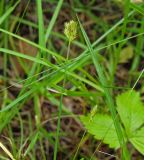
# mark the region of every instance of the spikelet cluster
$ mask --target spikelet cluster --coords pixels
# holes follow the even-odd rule
[[[70,42],[71,42],[76,38],[77,34],[77,23],[75,21],[71,20],[70,22],[66,22],[64,26],[64,33],[68,39],[69,41]]]

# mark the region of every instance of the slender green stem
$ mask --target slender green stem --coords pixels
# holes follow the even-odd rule
[[[8,55],[6,52],[4,55],[4,64],[3,68],[4,66],[4,72],[3,74],[6,80],[7,77],[7,69]],[[4,35],[4,48],[8,48],[8,36],[6,35]],[[4,96],[3,101],[2,108],[5,106],[7,98],[7,90],[4,91]],[[9,16],[5,21],[4,25],[5,29],[9,30],[8,29],[8,20]],[[2,9],[3,7],[7,10],[8,8],[8,6],[4,7],[4,3],[3,4]],[[6,88],[7,83],[6,85],[6,81],[4,81],[4,85]]]
[[[63,104],[62,103],[64,94],[63,93],[65,87],[66,79],[66,75],[67,69],[65,69],[65,71],[63,83],[62,91],[60,92],[62,92],[60,98],[60,102],[58,116],[58,121],[57,126],[56,137],[54,149],[54,160],[58,159],[57,158],[57,153],[59,142],[59,136],[60,130],[60,126],[61,120],[60,122],[62,111],[62,106]],[[66,62],[67,62],[69,58],[70,48],[70,44],[71,44],[69,40],[69,42],[67,51],[67,55]]]
[[[30,1],[31,0],[28,0],[27,4],[21,17],[23,19],[24,16],[28,8]],[[17,33],[19,29],[21,22],[19,22],[16,29],[15,33]]]

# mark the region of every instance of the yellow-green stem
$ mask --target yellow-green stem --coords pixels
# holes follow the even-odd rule
[[[54,150],[54,156],[53,160],[56,160],[57,158],[57,153],[59,142],[59,137],[60,129],[60,125],[61,121],[60,120],[62,111],[62,107],[63,95],[64,97],[63,92],[65,88],[66,78],[67,67],[65,70],[63,82],[63,85],[60,98],[60,102],[58,116],[57,129],[56,134],[56,138]],[[70,46],[71,42],[69,40],[67,52],[66,62],[66,64],[69,58],[70,48]]]

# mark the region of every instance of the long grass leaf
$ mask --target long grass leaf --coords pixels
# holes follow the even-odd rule
[[[0,112],[4,112],[10,109],[17,104],[27,97],[31,95],[34,91],[36,89],[32,89],[28,91],[22,95],[17,98],[12,102],[8,105],[1,109]]]
[[[111,113],[114,123],[117,133],[119,140],[119,142],[122,148],[122,156],[124,160],[126,160],[130,159],[128,153],[126,146],[121,128],[121,125],[119,121],[116,117],[117,117],[116,111],[112,97],[112,96],[109,91],[108,88],[103,87],[105,96],[106,96],[107,102],[107,104]],[[102,67],[98,61],[97,53],[96,55],[94,52],[92,46],[88,37],[80,21],[79,20],[78,15],[77,17],[80,27],[81,30],[86,43],[92,59],[96,70],[98,74],[100,83],[103,85],[101,86],[107,86],[108,84],[103,72]]]
[[[58,15],[63,3],[63,0],[59,0],[56,8],[55,7],[55,11],[50,22],[46,31],[45,39],[45,43],[49,37],[53,27],[58,16]]]
[[[1,18],[0,16],[0,26],[2,24],[7,17],[11,14],[18,4],[19,4],[20,0],[18,0],[15,4],[15,5],[9,8]]]
[[[30,56],[23,54],[18,52],[3,48],[0,48],[0,52],[5,53],[16,56],[22,58],[35,62],[39,64],[41,64],[45,66],[52,66],[50,67],[54,66],[53,67],[55,66],[49,62],[44,62],[43,60]]]

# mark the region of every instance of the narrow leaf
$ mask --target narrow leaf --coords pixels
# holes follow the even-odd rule
[[[56,8],[55,7],[55,11],[50,22],[46,31],[45,38],[45,40],[46,42],[49,37],[53,27],[58,16],[58,15],[63,3],[63,0],[59,0]]]
[[[0,26],[4,21],[14,10],[19,3],[21,1],[19,0],[15,3],[15,5],[11,7],[6,11],[4,15],[0,17]]]

